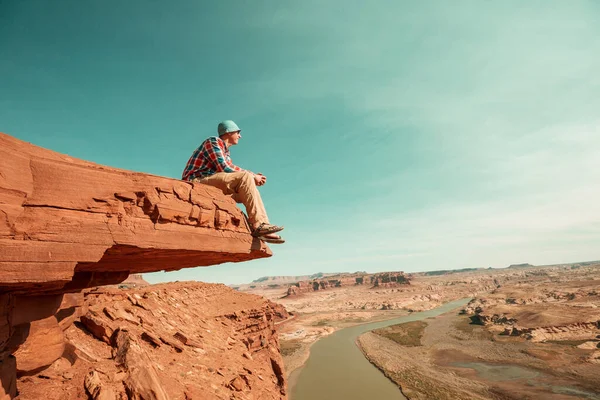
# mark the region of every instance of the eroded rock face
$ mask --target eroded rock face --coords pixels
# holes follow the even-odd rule
[[[97,316],[87,311],[81,297],[75,297],[82,289],[120,283],[131,274],[244,261],[271,256],[271,251],[260,241],[252,237],[244,215],[232,199],[213,187],[102,166],[41,148],[0,133],[0,369],[4,396],[14,396],[13,385],[17,373],[28,374],[50,365],[66,351],[62,335],[74,322],[87,316],[91,324]],[[105,332],[107,343],[115,330]],[[91,388],[98,377],[89,377]]]
[[[16,359],[13,355],[9,355],[0,361],[0,399],[4,400],[7,399],[11,399],[16,396],[17,391],[16,382]]]
[[[529,274],[528,279],[535,279],[534,283],[525,281],[521,282],[522,277],[517,277],[516,282],[510,282],[483,296],[474,299],[463,309],[464,313],[472,315],[471,319],[476,323],[487,326],[492,331],[511,336],[519,336],[534,342],[585,340],[596,339],[600,333],[600,293],[598,289],[600,282],[597,277],[599,263],[578,268],[577,273],[570,271],[561,278],[560,286],[553,270],[537,271],[537,275]]]
[[[524,328],[518,326],[506,327],[503,334],[511,336],[521,336],[532,341],[537,342],[569,340],[578,340],[595,339],[600,333],[600,320],[595,322],[584,322],[558,326],[545,326],[534,328]]]
[[[279,348],[276,323],[289,316],[283,307],[258,296],[237,292],[223,285],[183,282],[179,283],[155,285],[126,291],[107,288],[87,292],[82,309],[88,309],[78,323],[72,324],[65,332],[67,350],[64,355],[72,361],[59,364],[63,357],[41,374],[23,377],[18,381],[20,396],[23,400],[38,399],[42,392],[46,400],[85,398],[86,394],[96,399],[115,398],[146,399],[282,399],[286,398],[286,380]],[[82,323],[86,318],[93,319],[95,326],[103,328],[90,330],[90,323]]]

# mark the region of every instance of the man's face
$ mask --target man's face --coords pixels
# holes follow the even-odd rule
[[[240,131],[235,131],[237,132],[233,132],[229,133],[230,137],[230,145],[234,145],[238,144],[239,140],[242,136]]]

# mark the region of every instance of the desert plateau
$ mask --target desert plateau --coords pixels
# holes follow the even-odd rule
[[[381,399],[600,399],[600,262],[546,266],[517,265],[502,269],[477,269],[415,273],[335,273],[301,277],[270,277],[233,288],[198,282],[184,282],[150,285],[139,275],[132,275],[121,283],[88,289],[78,294],[64,294],[53,317],[31,322],[27,340],[16,350],[18,399],[130,399],[249,399],[362,398],[361,389]],[[357,352],[347,363],[339,363],[326,349],[335,345],[339,335]],[[303,389],[303,376],[311,375],[309,358],[319,356],[321,381],[312,379],[309,392]],[[352,378],[358,389],[343,391],[351,386],[347,380],[360,363],[361,375]]]
[[[600,262],[590,262],[549,266],[515,265],[501,269],[482,269],[406,274],[402,281],[373,284],[377,276],[398,276],[399,272],[384,274],[347,274],[331,275],[278,289],[274,280],[261,288],[255,281],[253,290],[283,305],[294,316],[279,326],[282,352],[290,382],[292,399],[310,398],[305,395],[295,397],[298,381],[302,381],[303,365],[310,356],[312,345],[318,340],[344,328],[411,315],[438,307],[447,302],[464,299],[463,305],[439,316],[398,324],[389,324],[357,335],[356,343],[366,358],[401,389],[396,398],[421,399],[600,399],[600,311]],[[321,382],[313,380],[311,385],[336,386],[335,379],[324,376]],[[312,282],[331,282],[300,293],[297,288],[313,287]],[[331,367],[350,370],[331,359]],[[360,394],[350,395],[342,398],[360,398]],[[311,392],[314,398],[327,398]],[[335,285],[336,280],[349,283]],[[333,339],[328,346],[335,346]]]

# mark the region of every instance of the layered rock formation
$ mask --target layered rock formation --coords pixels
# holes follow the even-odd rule
[[[212,187],[101,166],[37,147],[0,133],[0,381],[0,399],[16,395],[16,372],[31,373],[50,364],[66,351],[64,331],[84,306],[64,293],[75,293],[85,288],[118,283],[135,273],[245,261],[271,255],[270,250],[262,243],[250,235],[246,219],[233,200]]]
[[[506,284],[486,295],[474,299],[464,308],[464,313],[471,315],[473,321],[503,335],[518,336],[537,342],[554,341],[575,341],[596,339],[600,333],[600,281],[598,275],[600,264],[583,266],[573,271],[570,267],[556,268],[557,271],[568,271],[558,280],[553,269],[545,270],[543,275],[526,274],[526,278],[534,282],[515,282]]]
[[[286,397],[286,384],[275,324],[288,316],[284,308],[258,296],[237,292],[222,285],[186,282],[147,286],[141,289],[121,290],[103,288],[86,292],[80,317],[64,331],[66,347],[59,359],[41,373],[18,379],[19,398],[48,400],[92,398],[175,399],[280,399]]]
[[[0,133],[0,245],[2,249],[0,261],[0,290],[15,292],[62,292],[102,284],[120,282],[126,278],[125,274],[211,265],[231,261],[243,261],[271,255],[266,247],[250,236],[246,220],[232,199],[213,187],[111,168],[75,159],[28,144]]]
[[[444,287],[440,280],[432,288],[451,290],[476,277],[479,285],[486,284],[485,274],[493,274],[486,281],[494,284],[492,291],[477,294],[464,310],[465,316],[452,312],[440,317],[423,320],[428,325],[421,331],[409,322],[384,337],[369,333],[359,337],[359,345],[373,363],[401,387],[402,392],[409,398],[439,399],[596,398],[600,382],[600,263],[576,265],[507,268],[502,270],[481,271],[457,276]],[[420,278],[416,276],[411,286],[418,286]]]

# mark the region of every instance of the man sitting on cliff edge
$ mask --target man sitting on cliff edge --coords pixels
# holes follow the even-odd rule
[[[284,239],[275,233],[283,230],[283,227],[270,224],[267,215],[263,202],[257,187],[266,184],[266,176],[243,169],[233,164],[230,157],[229,146],[237,145],[241,137],[240,129],[232,120],[227,120],[218,124],[218,137],[209,137],[194,151],[187,163],[182,175],[182,180],[198,182],[216,187],[223,191],[225,195],[231,195],[236,202],[244,204],[252,231],[252,235],[268,243],[284,243]]]

